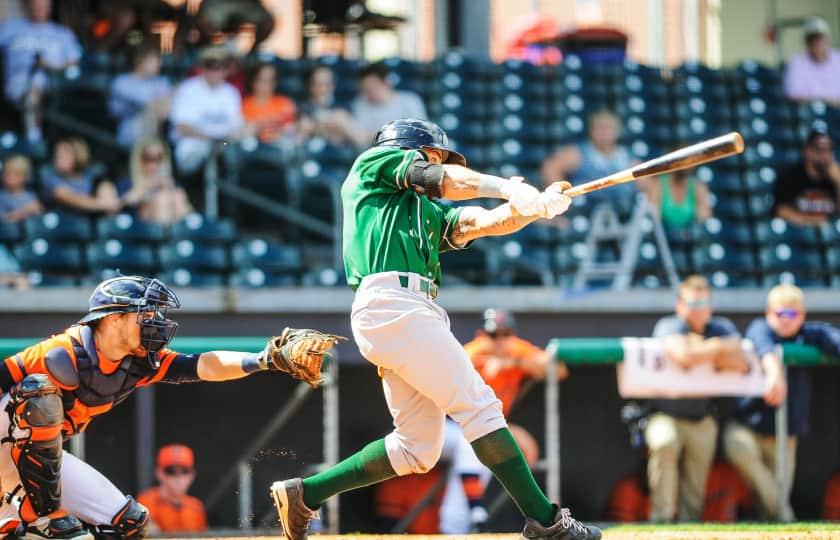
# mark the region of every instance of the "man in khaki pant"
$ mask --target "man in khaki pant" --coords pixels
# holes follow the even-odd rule
[[[649,451],[648,478],[651,496],[651,522],[683,521],[697,521],[701,520],[706,480],[714,457],[718,427],[712,412],[712,402],[708,398],[692,399],[655,399],[650,402],[652,412],[647,421],[645,437]],[[738,331],[730,320],[712,316],[711,297],[708,281],[703,276],[690,276],[680,284],[674,315],[660,319],[654,328],[653,337],[663,339],[667,359],[686,369],[709,362],[717,369],[745,371],[748,367],[742,355]]]
[[[747,330],[746,337],[752,341],[766,375],[766,389],[763,398],[741,398],[736,401],[732,414],[734,420],[725,428],[723,440],[726,457],[739,471],[756,492],[766,517],[781,521],[793,521],[794,515],[789,500],[795,470],[797,439],[807,433],[812,386],[811,375],[805,368],[790,368],[785,378],[778,346],[784,343],[802,343],[817,346],[827,355],[840,356],[840,330],[826,323],[805,321],[806,315],[804,295],[800,289],[792,285],[778,285],[768,292],[765,316],[754,320]],[[776,408],[787,398],[788,410],[787,464],[785,469],[784,490],[780,492],[776,469],[776,447],[775,422]]]

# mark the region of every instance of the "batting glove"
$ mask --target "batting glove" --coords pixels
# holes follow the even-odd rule
[[[503,198],[507,199],[512,209],[521,216],[535,216],[545,214],[545,203],[541,198],[541,194],[535,187],[523,182],[524,177],[511,177],[509,181],[503,183],[500,192]]]
[[[570,183],[564,181],[562,182],[557,182],[548,187],[540,196],[544,206],[544,210],[540,217],[547,219],[551,219],[566,212],[571,204],[571,198],[562,192],[571,187]]]

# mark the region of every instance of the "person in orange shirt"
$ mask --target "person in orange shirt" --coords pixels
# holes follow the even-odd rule
[[[161,447],[158,453],[156,475],[159,485],[149,489],[138,495],[137,501],[148,509],[150,518],[149,530],[153,533],[190,532],[201,532],[207,530],[207,523],[204,505],[198,498],[188,495],[187,493],[195,478],[194,455],[192,450],[184,445],[174,444]]]
[[[503,414],[508,417],[525,382],[530,379],[540,380],[545,378],[546,368],[551,359],[546,351],[517,336],[515,320],[511,312],[496,308],[487,308],[483,316],[483,324],[472,341],[466,343],[464,347],[479,374],[492,389],[502,403]],[[483,502],[485,487],[490,478],[489,471],[482,465],[453,422],[447,422],[445,452],[448,445],[454,448],[450,478],[441,508],[441,532],[447,534],[460,534],[480,530],[487,517]],[[527,463],[532,466],[538,461],[539,446],[534,437],[520,426],[511,424],[510,429],[526,457]],[[564,381],[568,376],[568,369],[563,362],[557,364],[557,378]]]
[[[61,449],[63,441],[86,429],[90,421],[128,398],[136,388],[160,382],[172,384],[239,379],[259,371],[280,371],[270,347],[260,353],[213,351],[196,354],[182,354],[167,348],[179,324],[168,318],[168,311],[181,306],[176,294],[159,280],[138,276],[119,276],[100,282],[89,299],[89,311],[75,325],[0,362],[0,411],[0,433],[9,434],[0,451],[0,484],[4,500],[14,503],[0,505],[0,534],[11,533],[28,538],[85,540],[143,538],[148,526],[148,511],[131,497],[127,496],[91,466]]]
[[[439,510],[444,491],[439,484],[443,471],[440,463],[427,473],[423,474],[413,474],[395,477],[380,483],[375,488],[374,503],[378,529],[384,533],[392,532],[395,526],[413,510],[422,500],[431,495],[433,499],[415,517],[404,532],[410,534],[439,534]]]
[[[297,119],[297,109],[293,100],[286,96],[275,93],[278,79],[278,72],[276,67],[269,63],[261,63],[252,71],[248,87],[250,93],[243,99],[242,106],[243,117],[260,141],[267,144],[279,144],[284,137],[293,133]]]

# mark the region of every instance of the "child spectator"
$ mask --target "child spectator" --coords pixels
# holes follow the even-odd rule
[[[3,186],[0,192],[0,215],[5,222],[18,222],[28,217],[42,212],[42,207],[35,194],[25,188],[30,177],[31,171],[31,163],[27,157],[20,155],[12,155],[6,159],[3,165]]]
[[[140,219],[166,225],[179,221],[193,210],[184,190],[175,184],[173,176],[171,158],[167,147],[159,138],[145,138],[136,143],[132,150],[130,160],[130,176],[118,185],[121,206],[128,210],[134,210]]]
[[[145,136],[158,135],[161,124],[168,116],[172,89],[168,80],[160,75],[161,59],[156,49],[145,47],[137,50],[133,58],[132,71],[118,76],[113,81],[110,89],[109,108],[112,115],[118,122],[117,137],[119,144],[130,148],[136,141]]]
[[[197,498],[186,494],[195,479],[194,456],[193,452],[188,446],[175,444],[162,447],[158,452],[156,474],[159,485],[149,489],[138,495],[137,501],[149,510],[151,533],[174,533],[201,532],[207,529],[206,515],[203,503]]]
[[[248,85],[249,95],[243,100],[242,107],[243,117],[262,143],[271,144],[276,144],[293,133],[297,116],[296,104],[289,97],[275,93],[278,79],[278,73],[276,67],[269,63],[261,63],[252,71]]]
[[[111,182],[102,179],[95,168],[90,166],[90,151],[86,142],[79,138],[72,137],[60,140],[55,144],[52,167],[47,167],[43,175],[43,187],[46,198],[54,204],[71,213],[115,213],[121,208],[115,187]]]

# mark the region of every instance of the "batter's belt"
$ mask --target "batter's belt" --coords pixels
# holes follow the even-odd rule
[[[388,281],[394,286],[398,285],[413,292],[421,294],[433,300],[438,296],[439,287],[434,281],[416,273],[408,272],[383,272],[366,276],[363,280],[371,280],[375,279],[378,283],[384,280]]]

